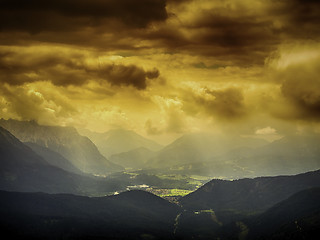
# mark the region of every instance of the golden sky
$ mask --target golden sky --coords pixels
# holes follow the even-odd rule
[[[22,120],[36,120],[39,124],[70,126],[101,132],[120,127],[132,130],[161,142],[170,141],[184,133],[204,131],[266,137],[303,132],[320,132],[320,2],[316,0],[216,0],[66,0],[0,0],[0,117]]]

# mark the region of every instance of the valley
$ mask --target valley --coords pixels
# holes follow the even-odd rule
[[[135,171],[131,172],[114,173],[107,177],[116,180],[122,181],[126,180],[128,184],[125,188],[118,189],[114,192],[117,194],[124,191],[133,190],[143,190],[154,194],[160,197],[176,202],[176,199],[184,196],[194,191],[212,179],[210,177],[193,175],[189,176],[185,175],[175,175],[155,174],[154,172],[148,173],[148,171]],[[111,195],[115,193],[112,192],[108,192],[107,195]]]
[[[267,237],[267,239],[282,239],[289,236],[295,239],[312,239],[318,232],[320,216],[320,194],[319,181],[314,181],[320,179],[320,171],[307,173],[288,177],[285,181],[278,177],[273,177],[272,181],[278,182],[280,189],[287,186],[288,181],[293,184],[292,192],[287,192],[280,196],[276,190],[270,192],[276,200],[265,198],[249,209],[241,204],[242,198],[238,198],[231,201],[234,190],[228,188],[224,189],[226,193],[218,197],[210,187],[213,185],[209,182],[194,192],[195,196],[204,192],[209,196],[216,196],[218,202],[226,202],[227,206],[211,205],[189,205],[189,194],[177,200],[178,204],[172,203],[145,191],[137,190],[126,191],[113,196],[101,197],[88,197],[65,194],[23,193],[0,191],[0,228],[3,233],[10,236],[20,238],[43,238],[58,239],[62,237],[68,239],[80,239],[105,238],[128,239],[248,239],[248,240]],[[249,193],[250,189],[242,185],[236,187],[240,192]],[[201,203],[208,197],[193,197],[192,200]],[[251,179],[257,183],[260,179]]]
[[[117,162],[111,162],[107,157],[102,155],[91,140],[77,133],[76,129],[42,126],[32,122],[10,121],[0,120],[0,154],[1,158],[0,181],[0,230],[9,235],[20,238],[48,238],[57,239],[61,236],[66,239],[94,239],[98,238],[127,239],[255,239],[261,237],[280,239],[284,236],[309,237],[316,233],[320,220],[320,197],[319,193],[320,179],[318,148],[319,138],[315,136],[307,136],[278,140],[271,143],[257,141],[254,148],[252,144],[253,139],[233,139],[232,148],[229,140],[222,140],[207,134],[188,135],[157,151],[151,150],[146,151],[146,146],[138,146],[139,151],[131,150],[111,156],[114,161],[121,159],[122,166]],[[165,161],[162,167],[158,165],[164,155],[166,159],[174,158],[174,162]],[[266,168],[266,159],[276,159],[267,164],[275,164],[276,168]],[[304,169],[296,162],[299,156],[304,159]],[[93,165],[85,162],[97,157],[101,159]],[[114,131],[112,136],[120,132],[122,136],[127,131]],[[219,151],[205,150],[219,146]],[[128,158],[133,153],[132,163],[128,164]],[[81,169],[81,163],[92,167]],[[296,149],[291,151],[283,150],[292,146]],[[202,157],[195,159],[195,155],[200,152]],[[252,164],[252,157],[260,163]],[[147,140],[143,139],[142,143],[151,144]]]

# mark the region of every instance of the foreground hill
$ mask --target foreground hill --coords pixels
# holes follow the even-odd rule
[[[2,233],[11,238],[64,239],[172,239],[174,220],[179,211],[179,207],[164,200],[150,193],[139,191],[124,192],[116,196],[108,197],[93,198],[62,194],[52,195],[41,193],[21,193],[0,191],[0,228]]]
[[[33,121],[28,121],[6,120],[0,119],[0,126],[1,126],[9,131],[21,141],[35,143],[43,147],[48,148],[53,151],[57,152],[70,161],[75,166],[79,169],[84,172],[98,174],[105,174],[109,172],[121,170],[124,168],[111,162],[101,155],[96,146],[86,137],[79,135],[75,128],[69,127],[47,126],[42,126]]]
[[[310,189],[302,190],[268,209],[264,212],[259,214],[252,212],[246,215],[242,215],[236,212],[231,217],[230,211],[220,212],[216,212],[211,209],[198,211],[183,211],[178,217],[175,230],[176,239],[203,239],[201,240],[218,239],[224,240],[237,239],[247,240],[256,239],[286,239],[290,240],[295,239],[313,240],[318,238],[320,226],[320,188],[312,188]]]
[[[0,189],[14,191],[27,191],[32,192],[39,191],[51,193],[71,193],[87,195],[108,193],[125,187],[127,183],[122,185],[119,181],[80,175],[66,171],[58,167],[50,165],[46,160],[34,152],[6,130],[0,127]]]
[[[104,133],[99,133],[93,132],[86,130],[79,130],[81,134],[88,137],[95,143],[99,150],[104,156],[109,157],[114,154],[122,153],[123,152],[127,152],[139,148],[146,148],[152,151],[159,151],[162,147],[161,145],[136,133],[135,132],[123,129],[115,129]]]
[[[248,238],[252,239],[256,239],[263,236],[264,238],[275,239],[313,239],[319,234],[320,224],[320,188],[314,188],[310,189],[304,190],[297,193],[285,200],[277,204],[259,216],[251,218],[245,222],[248,226],[249,230]]]
[[[194,192],[182,198],[181,203],[185,208],[197,210],[200,209],[212,209],[215,211],[227,210],[246,211],[262,211],[287,198],[297,192],[309,188],[320,186],[320,170],[292,176],[262,177],[251,179],[243,179],[232,181],[221,180],[215,179],[209,182]]]

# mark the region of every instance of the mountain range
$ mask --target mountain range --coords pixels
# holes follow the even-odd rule
[[[31,148],[24,144],[4,128],[0,127],[0,166],[0,189],[12,191],[31,192],[66,193],[71,193],[83,195],[98,195],[107,194],[126,187],[129,183],[107,178],[109,179],[95,177],[87,175],[70,172],[56,166],[62,163],[65,167],[66,162],[60,162],[55,166],[46,161],[43,157],[34,152]]]
[[[270,143],[260,139],[255,138],[215,135],[207,133],[198,133],[184,135],[168,145],[164,147],[131,131],[120,129],[112,130],[105,133],[95,133],[83,130],[78,130],[89,137],[81,136],[75,128],[67,127],[42,126],[32,122],[0,119],[0,125],[7,129],[23,142],[27,143],[32,149],[52,164],[71,172],[80,173],[78,171],[101,175],[123,170],[123,167],[133,170],[143,169],[148,170],[161,169],[174,174],[202,175],[226,179],[237,179],[245,177],[267,176],[287,174],[295,174],[320,168],[320,150],[318,146],[320,142],[320,138],[317,134],[309,135],[300,135],[284,136],[283,138]],[[100,154],[99,150],[105,154],[109,159]],[[63,158],[69,161],[67,164]]]
[[[320,136],[316,134],[304,135],[296,135],[286,136],[271,143],[260,139],[243,137],[223,136],[199,133],[185,135],[179,138],[159,151],[147,161],[145,168],[163,168],[172,173],[205,175],[217,178],[237,179],[245,177],[267,176],[289,174],[295,174],[320,168]]]
[[[72,165],[84,172],[98,174],[105,174],[116,171],[120,171],[124,168],[111,162],[101,155],[96,146],[91,142],[89,138],[80,135],[74,127],[45,126],[39,125],[33,121],[26,121],[8,120],[0,119],[0,126],[6,129],[10,132],[22,142],[28,142],[36,144],[42,147],[50,149],[50,150],[58,153],[71,162]],[[34,147],[35,152],[39,150],[39,148]],[[44,152],[40,150],[40,156]]]
[[[293,174],[309,171],[320,168],[320,134],[307,134],[301,135],[295,134],[297,135],[289,135],[259,148],[249,150],[241,152],[237,151],[233,153],[233,156],[227,155],[221,157],[222,160],[227,160],[234,162],[238,165],[247,167],[256,173],[256,176],[270,175]]]
[[[156,151],[160,150],[163,146],[132,131],[123,129],[114,129],[107,132],[101,133],[92,132],[88,130],[79,129],[79,132],[83,135],[89,137],[93,143],[97,146],[100,152],[106,157],[111,157],[112,155],[130,151],[136,149],[140,148],[144,148],[148,149],[152,151]]]
[[[200,162],[207,161],[209,158],[217,156],[235,149],[246,147],[256,148],[267,144],[267,142],[260,139],[240,137],[233,137],[221,136],[212,134],[204,133],[196,133],[194,134],[190,134],[184,135],[176,140],[172,143],[167,146],[157,153],[155,157],[149,161],[149,165],[153,167],[164,167],[187,164],[195,162]]]

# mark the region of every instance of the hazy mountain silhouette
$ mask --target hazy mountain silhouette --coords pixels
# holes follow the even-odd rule
[[[51,165],[44,159],[21,142],[4,128],[0,127],[0,189],[13,191],[34,192],[39,191],[51,193],[72,193],[84,195],[101,195],[121,189],[125,189],[126,183],[116,180],[84,176],[72,173]]]
[[[62,194],[53,195],[41,193],[21,193],[0,191],[0,225],[2,234],[7,234],[8,237],[47,239],[146,239],[173,239],[173,232],[174,220],[179,211],[180,207],[150,193],[139,191],[124,192],[116,196],[95,198],[84,197]]]
[[[197,210],[200,209],[212,209],[216,211],[221,210],[228,210],[232,209],[238,211],[262,211],[287,198],[297,192],[308,188],[320,186],[320,170],[292,176],[261,177],[250,179],[243,179],[230,181],[215,179],[209,182],[192,193],[182,198],[181,203],[185,208]]]
[[[150,168],[163,168],[170,169],[173,173],[194,174],[212,176],[219,178],[229,178],[233,179],[237,178],[287,174],[295,174],[320,168],[320,135],[298,135],[286,136],[281,139],[270,143],[260,139],[230,136],[220,136],[209,134],[190,134],[183,136],[167,146],[160,151],[152,158],[147,162],[146,166]]]
[[[43,147],[35,143],[27,142],[23,143],[32,149],[32,150],[40,156],[47,162],[51,165],[58,167],[67,171],[72,172],[79,174],[80,174],[84,173],[82,172],[77,168],[68,160],[58,153],[49,149],[50,148]]]
[[[207,161],[190,163],[183,164],[154,170],[156,172],[167,172],[171,174],[196,175],[204,176],[208,176],[220,179],[237,179],[247,177],[254,177],[255,175],[253,172],[236,164],[236,163],[229,161],[222,161],[219,159],[211,162]]]
[[[0,119],[0,126],[8,130],[22,142],[31,142],[50,149],[51,150],[57,152],[67,159],[71,161],[72,164],[84,172],[100,174],[105,174],[109,172],[121,170],[124,168],[111,162],[101,155],[96,146],[86,137],[79,135],[76,129],[70,127],[48,126],[42,126],[33,121],[26,121],[8,120]]]
[[[111,156],[110,155],[110,160],[127,168],[137,169],[144,168],[146,163],[148,160],[156,155],[156,152],[150,150],[144,147],[140,147],[127,152],[118,153]]]
[[[159,151],[162,147],[161,145],[153,141],[143,137],[135,132],[123,129],[115,129],[104,133],[99,133],[93,132],[86,130],[79,130],[81,134],[88,137],[95,143],[99,150],[104,156],[109,157],[114,154],[123,153],[121,152],[126,152],[142,147],[146,148],[153,151]]]
[[[269,175],[292,174],[309,171],[320,168],[320,135],[292,135],[290,136],[286,136],[265,146],[244,152],[234,152],[233,157],[229,156],[222,158],[234,161],[238,165],[249,168],[258,175]]]
[[[203,133],[197,133],[195,134],[188,134],[181,137],[176,140],[172,143],[167,146],[157,153],[156,157],[150,160],[148,164],[151,167],[159,167],[180,165],[198,162],[199,163],[205,161],[215,156],[218,156],[231,150],[245,147],[249,147],[253,148],[262,146],[267,144],[267,142],[263,140],[259,139],[230,136],[220,136],[211,134]]]

